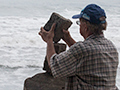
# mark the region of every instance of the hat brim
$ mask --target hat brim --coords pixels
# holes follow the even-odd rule
[[[82,15],[80,14],[79,14],[72,16],[73,19],[77,19],[82,17]]]

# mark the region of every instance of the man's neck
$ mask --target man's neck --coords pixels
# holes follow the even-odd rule
[[[94,34],[94,35],[98,35],[94,33],[89,33],[85,35],[87,36],[84,37],[85,40],[90,36]],[[103,35],[103,32],[99,33],[101,34],[97,34],[99,35]]]

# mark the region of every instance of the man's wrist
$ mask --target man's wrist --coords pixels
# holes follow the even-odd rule
[[[49,43],[53,43],[53,39],[49,39],[46,43],[48,44]]]

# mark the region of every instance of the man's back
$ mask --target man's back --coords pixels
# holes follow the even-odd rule
[[[78,42],[75,47],[76,47],[77,53],[74,53],[75,58],[76,56],[77,61],[77,65],[76,70],[77,74],[75,78],[74,78],[78,85],[77,85],[78,90],[100,90],[117,90],[113,88],[115,88],[116,74],[118,63],[118,54],[116,49],[112,43],[109,40],[105,39],[103,35],[91,35],[91,36],[87,38],[84,42],[80,43]]]

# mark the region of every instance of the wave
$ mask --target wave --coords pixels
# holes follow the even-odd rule
[[[0,65],[0,68],[3,69],[12,69],[16,70],[14,69],[26,68],[43,68],[41,66],[33,65],[21,66],[15,66],[11,67],[13,66],[4,65]]]

